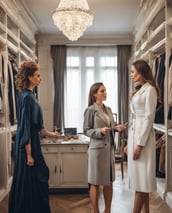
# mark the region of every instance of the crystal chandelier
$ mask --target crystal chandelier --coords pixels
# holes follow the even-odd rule
[[[89,7],[87,1],[88,0],[61,0],[58,6],[52,16],[54,23],[59,29],[59,30],[63,32],[63,33],[69,40],[74,41],[78,40],[83,34],[86,29],[90,26],[92,25],[93,19],[93,15],[89,9]]]

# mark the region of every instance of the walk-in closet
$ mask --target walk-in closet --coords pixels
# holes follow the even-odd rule
[[[83,134],[83,124],[84,110],[87,106],[89,85],[95,81],[105,81],[111,98],[108,102],[112,107],[116,122],[124,124],[129,122],[129,108],[130,96],[133,86],[130,76],[131,63],[138,59],[144,59],[152,69],[155,80],[160,89],[162,103],[156,112],[153,127],[156,137],[156,169],[155,173],[157,184],[157,191],[150,196],[150,213],[161,212],[172,213],[172,207],[172,0],[126,0],[109,0],[105,1],[95,0],[82,0],[82,5],[86,6],[85,10],[90,16],[89,25],[76,39],[72,29],[64,31],[55,26],[53,16],[60,2],[62,7],[68,0],[40,0],[36,1],[26,0],[0,0],[0,212],[8,213],[8,197],[13,177],[14,165],[15,139],[17,127],[18,93],[15,86],[15,82],[18,69],[22,62],[30,60],[37,62],[41,71],[42,82],[35,92],[37,98],[42,108],[45,128],[51,131],[60,131],[63,135],[57,140],[46,137],[41,137],[41,144],[43,155],[50,172],[49,182],[50,196],[50,202],[52,213],[69,213],[69,208],[72,213],[93,213],[88,193],[90,186],[87,182],[88,170],[88,156],[89,138]],[[124,148],[127,144],[128,134],[127,129],[124,134],[117,134],[116,138],[117,154],[122,154],[122,165],[121,159],[116,159],[116,180],[113,184],[114,196],[112,202],[112,212],[132,213],[134,194],[127,186],[127,156],[124,152]],[[99,203],[102,212],[104,207],[103,193],[101,189]],[[53,48],[57,51],[58,59],[54,59]],[[71,116],[78,115],[75,121]],[[64,19],[62,25],[67,26]],[[81,0],[73,0],[74,3]],[[78,11],[83,11],[80,7]],[[63,68],[64,72],[59,72]],[[68,84],[73,85],[68,88]],[[69,131],[68,136],[65,131]],[[75,134],[70,132],[75,130]],[[121,177],[121,172],[125,175]]]

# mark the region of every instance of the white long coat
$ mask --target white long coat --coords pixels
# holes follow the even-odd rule
[[[155,136],[153,128],[153,124],[156,110],[157,98],[157,94],[155,88],[150,85],[149,83],[145,83],[140,89],[132,98],[130,105],[130,119],[129,123],[128,146],[128,167],[129,187],[135,191],[146,192],[148,193],[156,190],[155,164],[156,163],[155,148]],[[133,160],[133,152],[136,145],[144,146],[142,148],[141,154],[138,160]]]

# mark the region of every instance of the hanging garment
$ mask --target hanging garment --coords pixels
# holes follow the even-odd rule
[[[169,69],[169,73],[168,86],[168,102],[169,106],[172,106],[172,63]]]
[[[17,116],[18,102],[18,92],[15,85],[16,76],[18,72],[18,68],[15,60],[10,60],[12,70],[12,74],[14,85],[14,96],[13,94],[14,98],[14,104],[15,102],[14,107],[14,123],[18,122],[17,121]]]
[[[152,70],[153,75],[156,79],[157,73],[159,62],[158,58],[159,59],[158,57],[155,57],[153,61],[153,65]]]
[[[165,53],[161,55],[158,60],[159,60],[158,68],[155,76],[156,81],[160,89],[160,92],[162,100],[162,104],[159,106],[158,107],[157,112],[156,110],[155,121],[153,122],[158,123],[164,124],[164,87],[165,71]]]
[[[9,117],[11,125],[13,125],[15,123],[16,117],[16,106],[15,93],[14,89],[15,91],[15,85],[13,73],[12,67],[10,61],[8,63],[8,92],[9,108]]]
[[[0,112],[2,109],[2,87],[1,89],[2,83],[2,56],[0,53]]]
[[[4,58],[2,54],[0,54],[0,110],[3,110],[4,94],[5,90],[4,88],[5,84],[4,71]]]
[[[168,106],[169,104],[168,119],[170,120],[169,124],[170,126],[168,127],[172,127],[171,121],[172,119],[172,53],[169,60],[169,71],[168,86]]]

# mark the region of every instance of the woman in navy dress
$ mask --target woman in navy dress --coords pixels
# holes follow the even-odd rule
[[[49,201],[48,192],[48,188],[49,170],[45,162],[41,151],[40,138],[40,134],[47,136],[54,137],[58,137],[59,133],[50,132],[46,130],[43,125],[43,121],[42,112],[41,108],[33,92],[35,86],[39,86],[41,79],[39,68],[37,63],[31,61],[27,61],[22,64],[17,75],[16,86],[19,92],[18,126],[17,129],[15,146],[14,165],[14,172],[12,184],[9,199],[9,204],[8,213],[50,213]]]

